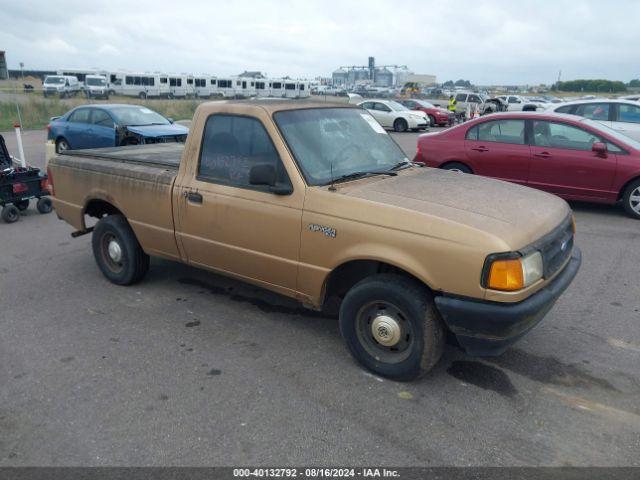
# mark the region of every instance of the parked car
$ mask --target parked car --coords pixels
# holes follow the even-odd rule
[[[100,98],[109,99],[109,91],[106,77],[102,75],[86,75],[83,88],[86,98]]]
[[[90,233],[95,263],[107,279],[116,285],[129,285],[144,279],[152,255],[229,275],[303,302],[309,308],[338,314],[339,329],[352,356],[369,371],[398,380],[411,380],[427,373],[438,361],[449,336],[471,355],[499,355],[543,318],[577,274],[581,260],[579,249],[574,246],[571,210],[565,201],[546,193],[467,174],[454,179],[450,173],[413,165],[369,113],[353,106],[305,102],[207,102],[198,106],[187,143],[70,152],[51,158],[49,169],[56,214],[75,228],[74,237]],[[219,329],[238,329],[237,322],[219,323]]]
[[[377,99],[373,100],[367,100],[356,104],[366,110],[385,128],[391,128],[397,132],[404,132],[408,130],[416,131],[427,129],[430,122],[426,114],[421,111],[413,111],[401,104],[395,101],[382,99]]]
[[[51,95],[57,95],[61,98],[78,95],[77,94],[81,89],[80,84],[75,76],[55,75],[48,75],[43,82],[43,96],[47,97]]]
[[[551,104],[543,100],[539,100],[529,99],[525,97],[518,95],[504,95],[497,97],[507,102],[507,111],[534,111],[543,110],[547,109]]]
[[[421,111],[427,114],[431,126],[438,126],[436,125],[444,126],[453,124],[455,119],[455,115],[444,108],[434,106],[433,104],[424,100],[416,99],[407,99],[405,100],[399,100],[398,102],[410,109],[413,110]]]
[[[415,161],[433,167],[486,176],[508,181],[551,192],[565,199],[612,204],[621,201],[628,215],[640,220],[640,143],[595,121],[568,115],[529,112],[531,113],[499,113],[463,124],[441,132],[420,136]]]
[[[585,100],[570,102],[563,104],[553,108],[554,112],[576,115],[597,121],[636,140],[640,140],[640,102],[629,100],[600,99],[598,100]]]
[[[55,152],[59,153],[66,150],[76,149],[99,148],[153,143],[184,142],[188,133],[188,129],[143,106],[120,104],[102,104],[98,105],[86,105],[75,108],[60,117],[53,117],[47,127],[48,133],[48,141],[55,143]]]

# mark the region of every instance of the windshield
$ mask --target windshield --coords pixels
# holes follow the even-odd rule
[[[166,118],[155,112],[145,107],[128,107],[124,106],[122,107],[115,107],[110,110],[117,122],[122,125],[134,126],[135,125],[147,125],[160,124],[165,125],[170,123]]]
[[[87,78],[86,80],[86,84],[92,86],[105,86],[106,82],[104,78]]]
[[[395,111],[406,111],[410,110],[410,109],[403,105],[397,102],[393,101],[388,101],[386,102],[389,107]]]
[[[628,146],[634,148],[632,149],[640,150],[640,143],[632,138],[613,129],[600,122],[589,119],[584,119],[583,122],[589,126],[595,129],[600,130],[608,135],[613,138]]]
[[[359,172],[387,171],[402,162],[408,161],[404,153],[374,118],[365,110],[353,108],[318,108],[314,109],[293,110],[277,112],[274,116],[276,122],[299,165],[309,185],[328,185],[334,179]]]
[[[65,81],[64,77],[47,77],[44,83],[47,84],[63,84],[66,82]]]

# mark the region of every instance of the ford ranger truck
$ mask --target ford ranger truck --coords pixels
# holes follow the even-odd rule
[[[48,165],[55,212],[75,229],[73,236],[92,232],[92,249],[98,267],[107,279],[120,286],[140,282],[149,268],[149,256],[156,256],[224,274],[293,298],[312,309],[337,310],[341,333],[353,357],[371,372],[394,379],[411,380],[428,372],[440,358],[446,337],[452,337],[470,355],[499,355],[540,321],[575,277],[581,262],[580,250],[574,246],[574,219],[566,202],[552,195],[506,182],[414,165],[371,114],[354,106],[260,100],[210,102],[199,105],[186,143],[69,151],[54,157]]]

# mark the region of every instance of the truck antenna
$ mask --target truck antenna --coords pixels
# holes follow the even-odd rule
[[[330,164],[330,169],[331,183],[328,189],[330,191],[336,191],[336,188],[334,184],[333,167],[333,159]]]

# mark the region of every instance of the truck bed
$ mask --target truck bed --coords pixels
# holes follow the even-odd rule
[[[166,143],[162,144],[155,144],[93,149],[75,150],[66,150],[63,155],[79,156],[110,160],[125,163],[160,166],[163,167],[169,167],[177,170],[184,147],[183,143]]]

